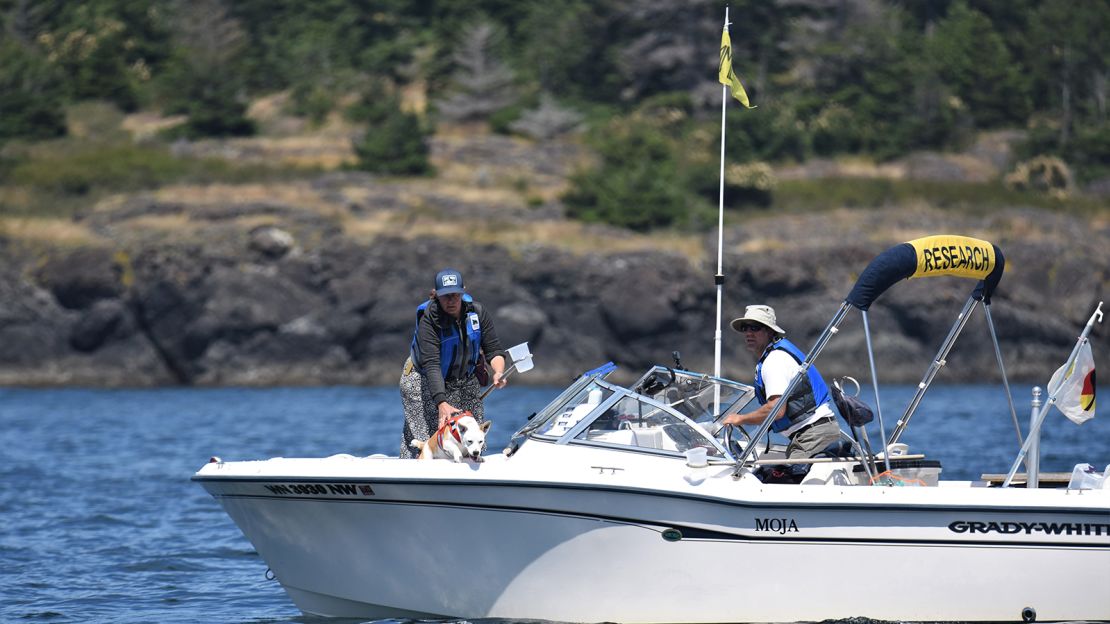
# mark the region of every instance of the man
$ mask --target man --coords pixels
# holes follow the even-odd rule
[[[776,406],[806,355],[784,337],[785,332],[777,323],[774,309],[765,305],[751,305],[746,308],[744,316],[733,320],[730,327],[744,335],[746,348],[758,358],[755,370],[756,397],[762,406],[752,412],[744,414],[735,413],[727,415],[722,422],[726,424],[760,424]],[[830,391],[815,366],[810,366],[807,373],[788,400],[785,408],[772,424],[772,430],[788,436],[787,459],[812,458],[832,443],[840,440],[840,430],[830,403]]]
[[[405,363],[400,382],[400,389],[405,416],[400,453],[400,458],[413,458],[414,454],[410,444],[414,440],[426,440],[458,411],[470,411],[479,423],[484,419],[478,376],[487,359],[493,373],[491,383],[502,388],[506,383],[503,377],[506,359],[494,329],[492,317],[485,308],[466,294],[462,276],[455,269],[446,269],[436,274],[434,290],[427,301],[416,308],[416,324],[408,358]]]

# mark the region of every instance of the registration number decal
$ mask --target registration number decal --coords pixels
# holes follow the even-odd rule
[[[317,496],[340,497],[350,497],[373,496],[374,492],[371,486],[366,484],[346,483],[280,483],[278,484],[268,484],[264,486],[271,494],[281,496]]]

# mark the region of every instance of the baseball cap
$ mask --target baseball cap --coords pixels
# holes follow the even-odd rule
[[[445,269],[437,273],[435,280],[435,292],[436,296],[440,296],[457,293],[464,293],[464,288],[463,277],[457,270],[451,269]]]

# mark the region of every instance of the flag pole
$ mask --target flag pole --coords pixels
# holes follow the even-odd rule
[[[1034,418],[1030,431],[1001,487],[1009,487],[1018,468],[1024,460],[1029,451],[1031,446],[1039,435],[1039,430],[1050,407],[1055,404],[1060,388],[1063,384],[1064,378],[1062,377],[1055,386],[1048,388],[1048,397]],[[1087,343],[1089,334],[1096,320],[1101,324],[1103,317],[1102,307],[1104,303],[1100,301],[1077,340],[1076,344],[1067,361],[1062,368],[1066,371],[1076,360],[1083,345]]]
[[[722,84],[722,98],[720,160],[718,233],[717,268],[714,280],[716,288],[716,327],[714,335],[714,377],[721,377],[722,333],[722,303],[724,276],[723,271],[723,230],[725,150],[726,122],[727,105],[729,93],[729,86]],[[714,396],[714,417],[720,417],[720,385],[715,383]],[[727,31],[729,24],[728,17],[730,8],[726,7],[723,29]]]

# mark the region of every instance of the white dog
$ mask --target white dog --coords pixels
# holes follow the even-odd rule
[[[418,459],[446,458],[458,462],[468,458],[478,462],[483,461],[481,456],[486,447],[486,434],[492,421],[485,421],[479,424],[469,411],[458,413],[447,421],[426,441],[413,440],[410,446],[420,451]]]

